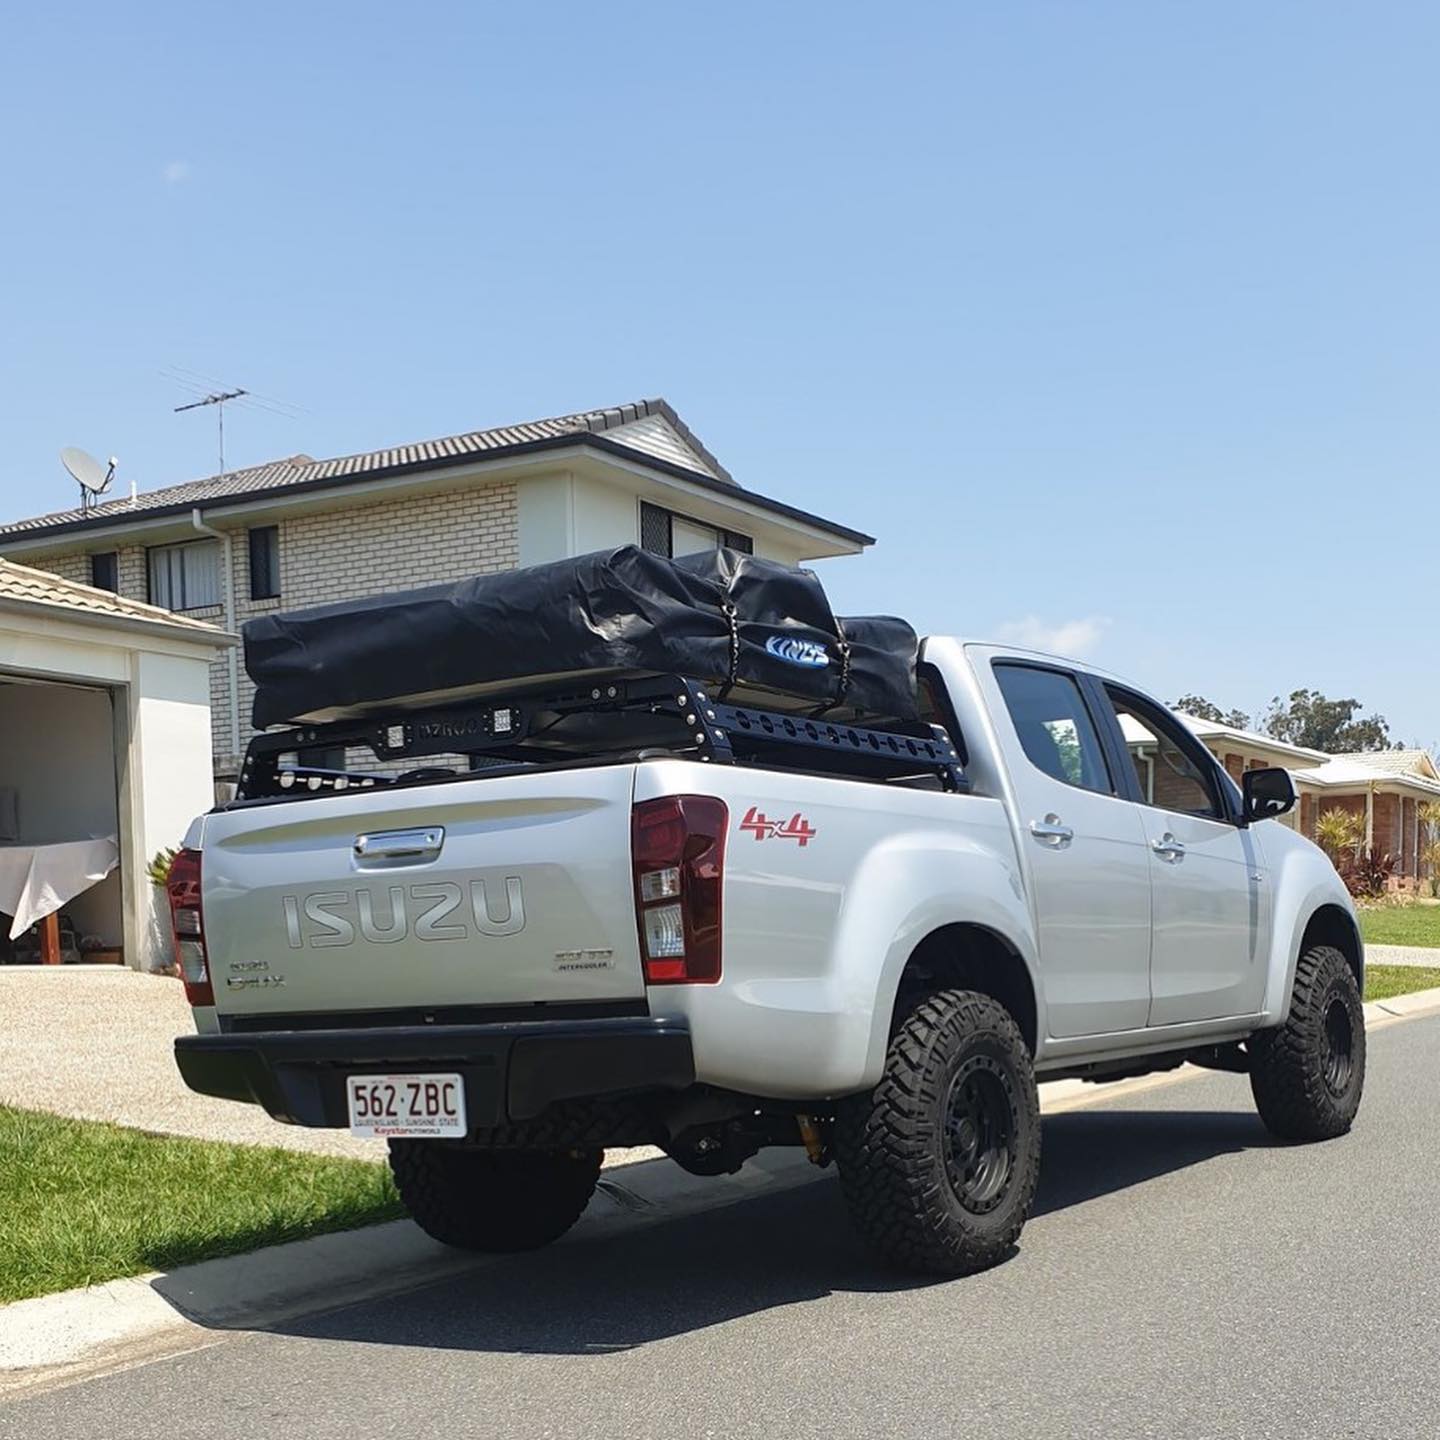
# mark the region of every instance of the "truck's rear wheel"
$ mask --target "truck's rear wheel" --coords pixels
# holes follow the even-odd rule
[[[1289,1016],[1284,1026],[1261,1032],[1252,1039],[1251,1087],[1262,1122],[1279,1138],[1302,1142],[1333,1138],[1349,1131],[1360,1104],[1365,1075],[1366,1041],[1362,1001],[1356,978],[1343,952],[1330,946],[1315,946],[1305,952],[1298,961]]]
[[[580,1218],[595,1188],[603,1155],[602,1150],[544,1151],[473,1149],[435,1141],[396,1139],[389,1141],[389,1160],[399,1194],[418,1225],[437,1241],[468,1250],[503,1253],[536,1249],[558,1239]]]
[[[1040,1150],[1038,1098],[1030,1053],[1013,1018],[997,1001],[975,992],[951,990],[931,995],[917,1003],[892,1036],[881,1081],[872,1092],[844,1101],[837,1112],[835,1143],[842,1187],[855,1226],[866,1242],[888,1261],[909,1270],[950,1275],[973,1273],[1003,1260],[1022,1230],[1038,1181]]]

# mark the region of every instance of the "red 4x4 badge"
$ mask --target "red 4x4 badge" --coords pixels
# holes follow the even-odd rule
[[[777,838],[795,841],[803,849],[818,832],[802,814],[797,812],[786,820],[772,820],[756,807],[751,805],[739,826],[740,831],[752,833],[757,841]]]

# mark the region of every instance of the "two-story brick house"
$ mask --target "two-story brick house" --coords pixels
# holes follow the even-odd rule
[[[430,584],[630,543],[675,556],[722,543],[791,564],[861,551],[873,538],[739,485],[663,399],[478,431],[391,449],[322,460],[302,455],[103,503],[84,513],[74,510],[0,524],[0,556],[236,630],[254,615]],[[215,661],[211,677],[214,762],[217,781],[233,778],[250,735],[251,684],[233,650]]]

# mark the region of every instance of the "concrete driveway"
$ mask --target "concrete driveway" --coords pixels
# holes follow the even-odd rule
[[[381,1161],[386,1153],[384,1141],[354,1139],[342,1131],[309,1129],[278,1124],[257,1107],[196,1095],[183,1084],[173,1059],[173,1038],[194,1029],[180,981],[117,967],[0,966],[0,1104],[116,1123],[153,1132]],[[647,1149],[607,1151],[607,1166],[656,1156],[658,1151]]]
[[[374,1159],[384,1158],[383,1144],[352,1139],[347,1134],[278,1125],[257,1108],[195,1095],[184,1086],[173,1060],[173,1037],[194,1030],[180,981],[117,967],[0,967],[0,1104],[113,1122],[156,1132]]]
[[[1046,1117],[1044,1174],[1036,1212],[1013,1259],[985,1275],[955,1282],[921,1283],[878,1270],[855,1246],[832,1179],[596,1241],[574,1239],[539,1254],[508,1259],[419,1292],[333,1311],[268,1332],[220,1334],[212,1347],[0,1406],[3,1440],[73,1440],[122,1434],[133,1439],[353,1440],[360,1436],[673,1440],[677,1437],[1046,1440],[1239,1440],[1434,1436],[1440,1401],[1440,1016],[1381,1026],[1372,1032],[1370,1089],[1353,1134],[1312,1148],[1273,1145],[1255,1117],[1243,1078],[1205,1074]]]

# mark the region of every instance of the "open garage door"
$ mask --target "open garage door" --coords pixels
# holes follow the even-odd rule
[[[124,963],[123,879],[120,868],[116,695],[110,688],[60,682],[0,671],[0,964]]]

